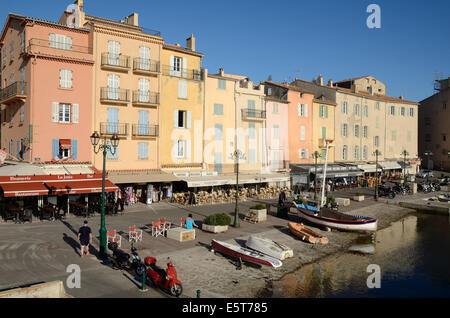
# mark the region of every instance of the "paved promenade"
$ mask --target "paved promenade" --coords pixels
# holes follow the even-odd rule
[[[129,225],[135,225],[144,230],[143,241],[135,244],[142,258],[149,255],[156,257],[160,266],[165,267],[168,256],[172,261],[184,286],[183,297],[196,297],[196,291],[200,289],[201,297],[254,297],[271,281],[276,280],[301,266],[333,253],[346,250],[360,234],[336,231],[326,232],[314,226],[314,230],[328,237],[330,243],[324,246],[307,244],[289,234],[287,227],[287,220],[277,218],[275,208],[269,213],[267,221],[259,224],[253,224],[240,220],[241,227],[237,229],[232,227],[225,233],[214,234],[197,230],[197,240],[182,243],[163,237],[154,238],[146,226],[161,218],[167,218],[170,222],[179,225],[180,219],[191,213],[199,226],[207,215],[224,212],[233,215],[235,207],[233,203],[201,206],[182,206],[166,203],[159,203],[148,206],[140,204],[129,207],[123,215],[106,217],[107,230],[116,229],[122,236],[122,249],[129,251],[130,245],[126,238]],[[0,289],[44,281],[62,280],[65,284],[68,274],[65,270],[69,264],[78,264],[81,268],[81,289],[67,289],[68,293],[76,297],[168,297],[164,292],[151,288],[145,293],[140,292],[138,278],[126,272],[115,270],[104,264],[94,255],[80,259],[76,234],[84,219],[75,216],[62,221],[37,221],[31,224],[0,223]],[[242,245],[251,233],[273,239],[294,249],[294,257],[284,261],[282,267],[277,269],[246,266],[238,270],[233,260],[211,253],[210,248],[211,238]],[[361,202],[351,201],[350,207],[344,207],[342,211],[377,217],[380,229],[414,211],[399,207],[396,202],[434,196],[435,194],[420,194],[412,196],[397,196],[394,200],[382,199],[377,202],[373,200],[373,189],[359,189],[334,192],[335,197],[350,197],[357,192],[366,192],[366,199]],[[100,216],[87,219],[95,237],[93,244],[94,249],[98,249],[98,233],[100,222]],[[276,199],[240,202],[241,218],[254,203],[276,203]],[[299,221],[293,212],[289,218],[294,221]]]

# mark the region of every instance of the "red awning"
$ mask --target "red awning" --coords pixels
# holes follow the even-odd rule
[[[72,149],[72,144],[70,139],[61,139],[59,140],[60,146],[60,148],[63,149]]]
[[[48,195],[48,190],[42,182],[36,182],[22,183],[6,183],[0,184],[0,186],[3,190],[4,194],[4,197],[18,197],[31,196]]]
[[[69,194],[92,193],[102,193],[102,180],[91,180],[89,181],[73,181],[51,182],[46,182],[45,184],[52,194]],[[105,192],[113,192],[118,190],[118,187],[108,180],[105,180]]]

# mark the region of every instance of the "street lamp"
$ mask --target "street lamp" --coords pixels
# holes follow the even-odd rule
[[[431,151],[426,151],[425,150],[424,155],[428,157],[427,164],[429,167],[429,157],[432,157],[433,156],[433,152]],[[428,172],[427,174],[427,179],[426,179],[428,183]]]
[[[106,136],[104,138],[103,144],[99,146],[99,142],[101,138],[96,130],[90,137],[92,144],[94,148],[94,153],[97,154],[103,150],[103,160],[102,183],[102,190],[101,211],[101,215],[100,238],[100,258],[105,259],[107,255],[107,242],[105,218],[105,176],[106,156],[108,151],[113,155],[115,154],[119,143],[119,138],[117,134],[113,135],[110,140],[112,144],[108,144]]]
[[[316,187],[317,177],[317,159],[322,157],[319,153],[318,151],[315,151],[312,156],[312,157],[310,158],[315,159],[315,170],[314,187],[314,201],[318,200],[317,199],[317,194],[316,190],[317,186]]]
[[[404,174],[403,172],[404,180],[404,181],[405,186],[407,181],[406,178],[406,156],[409,156],[409,154],[406,150],[406,149],[402,151],[401,155],[405,156],[404,157]]]
[[[233,226],[236,228],[240,226],[239,222],[238,203],[239,180],[239,159],[245,159],[245,155],[239,150],[236,150],[235,152],[230,155],[236,159],[236,185],[235,204],[235,211],[234,222]]]
[[[378,156],[380,156],[382,155],[380,151],[377,148],[374,153],[372,154],[376,156],[376,177],[375,194],[375,200],[378,200]]]

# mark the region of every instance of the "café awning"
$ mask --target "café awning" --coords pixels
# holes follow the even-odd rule
[[[70,194],[93,193],[98,193],[102,192],[102,180],[78,181],[73,181],[49,182],[45,182],[46,187],[48,188],[51,194]],[[118,187],[108,180],[105,180],[105,192],[113,192],[118,190]]]
[[[15,183],[0,183],[0,186],[3,190],[4,197],[17,197],[48,195],[48,190],[42,182],[31,182],[29,183],[17,182]]]
[[[393,161],[386,161],[384,162],[380,162],[378,163],[380,167],[384,170],[391,170],[402,169],[402,167],[397,163],[399,162]]]
[[[358,168],[362,170],[366,173],[369,173],[376,172],[376,165],[374,164],[360,164],[362,165],[357,165]]]

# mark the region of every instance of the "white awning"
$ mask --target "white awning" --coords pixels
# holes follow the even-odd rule
[[[398,163],[398,162],[391,161],[387,161],[385,162],[380,162],[378,163],[380,167],[384,170],[391,170],[402,169],[402,168]]]
[[[376,165],[374,164],[360,164],[362,165],[357,165],[358,168],[362,170],[366,173],[369,173],[376,172]]]

